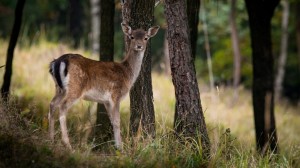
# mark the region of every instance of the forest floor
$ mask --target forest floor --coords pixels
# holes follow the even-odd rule
[[[174,91],[170,75],[161,74],[154,72],[152,76],[157,135],[154,140],[142,139],[134,146],[128,132],[129,118],[129,96],[121,104],[121,126],[125,149],[121,152],[114,150],[112,141],[107,144],[97,144],[92,141],[86,144],[87,138],[86,130],[90,129],[90,123],[95,120],[93,110],[96,104],[83,101],[78,102],[69,112],[68,121],[68,126],[74,151],[70,152],[63,146],[60,140],[59,122],[56,122],[56,130],[55,143],[51,143],[48,137],[47,130],[48,125],[47,116],[49,103],[54,93],[54,84],[48,71],[50,61],[64,53],[78,53],[96,59],[98,58],[83,50],[72,50],[65,46],[47,42],[41,42],[30,47],[17,47],[15,51],[14,67],[11,90],[12,94],[10,103],[0,102],[0,167],[199,167],[204,165],[210,167],[300,167],[300,105],[294,105],[285,100],[276,103],[275,112],[278,138],[279,154],[270,153],[263,157],[255,152],[255,146],[254,123],[251,96],[251,91],[239,87],[239,98],[233,102],[233,89],[226,87],[217,87],[214,93],[209,92],[207,85],[199,78],[199,84],[202,108],[204,112],[212,147],[210,161],[202,160],[200,142],[195,140],[194,145],[199,146],[198,150],[194,151],[189,143],[183,143],[175,138],[172,133],[174,114],[175,98]],[[4,64],[6,51],[1,49],[0,65]],[[3,49],[7,48],[7,42],[0,41]],[[4,67],[0,71],[1,80],[4,72]],[[100,150],[93,150],[97,147],[106,146]]]

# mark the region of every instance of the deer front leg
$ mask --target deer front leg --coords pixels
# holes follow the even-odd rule
[[[106,105],[106,108],[108,112],[111,123],[113,127],[114,136],[115,144],[116,148],[120,150],[122,150],[122,141],[120,127],[120,116],[119,107],[119,103],[114,103],[116,104],[110,103],[112,104]]]

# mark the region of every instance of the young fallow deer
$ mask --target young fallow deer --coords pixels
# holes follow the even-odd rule
[[[102,62],[89,59],[77,54],[65,54],[50,63],[50,72],[56,85],[56,93],[50,104],[49,115],[48,113],[49,125],[49,132],[51,140],[54,141],[54,119],[53,115],[56,109],[59,108],[59,118],[62,135],[62,141],[70,150],[72,149],[67,132],[66,119],[67,111],[79,98],[104,104],[113,127],[114,134],[115,146],[120,149],[122,148],[122,143],[120,131],[120,115],[119,108],[121,100],[125,97],[133,85],[140,72],[141,66],[148,40],[156,34],[159,28],[158,26],[150,27],[147,32],[141,29],[133,30],[127,24],[121,23],[123,33],[131,39],[128,51],[124,59],[121,63],[113,62]]]

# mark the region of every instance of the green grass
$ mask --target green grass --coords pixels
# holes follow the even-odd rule
[[[199,84],[201,99],[212,147],[210,161],[202,160],[200,142],[195,140],[192,144],[180,141],[173,135],[173,125],[175,98],[171,77],[153,72],[153,88],[157,135],[154,140],[142,139],[136,144],[132,146],[132,139],[129,135],[129,100],[128,96],[121,104],[121,123],[124,148],[123,152],[116,151],[110,143],[104,150],[94,151],[94,146],[100,146],[105,144],[86,143],[86,130],[91,127],[90,123],[95,120],[93,111],[95,104],[83,101],[78,102],[69,112],[68,123],[72,144],[76,150],[72,153],[66,150],[60,140],[60,130],[57,121],[55,143],[50,143],[47,133],[47,121],[48,105],[54,93],[54,84],[48,72],[48,65],[50,61],[64,53],[79,53],[97,59],[84,50],[73,50],[61,44],[54,44],[46,41],[42,41],[38,44],[23,48],[16,48],[15,52],[14,69],[12,81],[12,101],[8,104],[0,103],[0,167],[112,167],[199,167],[205,163],[207,167],[297,167],[300,163],[300,119],[299,106],[293,106],[285,101],[276,103],[275,112],[280,154],[272,154],[262,157],[255,152],[255,145],[254,126],[251,97],[250,92],[240,87],[239,98],[233,106],[232,99],[233,89],[222,87],[216,89],[216,98],[212,99],[212,95],[203,81],[199,80]],[[6,51],[0,50],[0,65],[4,64]],[[7,41],[0,40],[3,49],[7,48]],[[2,80],[4,69],[0,69],[0,76]]]

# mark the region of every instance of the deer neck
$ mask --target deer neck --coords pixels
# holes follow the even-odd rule
[[[140,72],[143,59],[145,51],[146,50],[140,51],[138,51],[130,49],[125,57],[125,59],[121,62],[126,66],[127,66],[129,71],[131,75],[131,86],[135,82]]]

